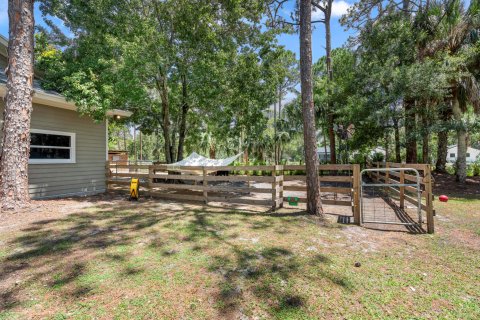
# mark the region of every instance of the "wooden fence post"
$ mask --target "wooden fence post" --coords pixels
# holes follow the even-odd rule
[[[427,232],[431,234],[434,233],[434,224],[433,209],[433,205],[432,196],[433,198],[432,187],[431,167],[428,163],[426,166],[425,164],[424,175],[424,179],[423,179],[425,186],[426,200],[426,204],[427,226]]]
[[[399,202],[400,208],[404,209],[405,192],[405,188],[406,187],[402,186],[400,188],[399,198]],[[405,182],[405,172],[406,171],[402,170],[400,172],[400,178],[399,182],[400,184],[404,184]],[[405,164],[403,162],[401,165],[401,168],[405,168]]]
[[[277,166],[275,165],[273,166],[272,175],[273,179],[272,186],[272,208],[275,212],[277,206],[276,205],[277,187],[276,189],[277,184],[276,179],[276,172]]]
[[[361,176],[360,165],[358,164],[353,164],[353,205],[354,223],[358,225],[360,225],[360,194],[361,180]]]
[[[281,173],[281,179],[279,183],[279,202],[280,200],[279,207],[282,208],[283,208],[283,193],[284,175],[284,166],[282,165],[279,166]]]
[[[150,191],[151,191],[152,186],[154,179],[155,172],[154,171],[154,165],[149,165],[148,167],[148,171],[147,186]]]
[[[207,190],[208,182],[206,179],[207,175],[207,171],[205,166],[203,166],[203,195],[205,203],[206,204],[208,204],[208,194]]]

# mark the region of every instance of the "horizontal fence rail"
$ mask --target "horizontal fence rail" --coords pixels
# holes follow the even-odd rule
[[[306,165],[290,165],[250,166],[246,165],[238,166],[220,166],[216,167],[202,166],[175,167],[163,164],[127,164],[119,162],[108,161],[106,165],[107,182],[109,190],[127,188],[131,178],[139,178],[141,190],[146,194],[151,196],[177,200],[211,202],[222,202],[240,204],[269,206],[274,210],[288,204],[293,198],[295,203],[306,203]],[[356,164],[319,165],[318,173],[321,186],[322,204],[350,208],[354,223],[360,224],[360,196],[361,182],[360,165]],[[426,212],[428,232],[433,232],[433,203],[432,182],[430,166],[422,164],[369,163],[366,168],[402,168],[406,167],[418,170],[421,176],[421,209]],[[369,172],[369,177],[373,182],[399,184],[405,184],[396,190],[399,196],[400,206],[404,206],[406,201],[417,206],[416,189],[408,185],[416,181],[416,177],[403,172],[388,172]]]
[[[108,161],[106,165],[107,184],[110,190],[128,186],[131,178],[139,178],[141,189],[144,193],[152,196],[170,199],[209,202],[221,202],[270,206],[274,209],[281,207],[291,198],[300,203],[306,203],[306,188],[305,165],[238,166],[220,166],[216,167],[202,166],[187,166],[177,167],[160,164],[156,165],[134,164],[127,165],[123,162]],[[359,223],[359,192],[360,184],[359,180],[360,165],[330,165],[319,165],[319,179],[321,183],[322,203],[328,205],[350,207],[355,223]],[[254,187],[251,183],[258,183]]]

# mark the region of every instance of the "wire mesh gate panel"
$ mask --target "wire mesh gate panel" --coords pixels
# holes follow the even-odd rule
[[[421,206],[421,197],[422,191],[420,185],[420,176],[418,170],[411,168],[374,168],[372,169],[364,169],[361,173],[360,208],[361,208],[361,223],[388,224],[415,226],[421,225],[422,221]],[[418,201],[417,205],[407,204],[400,200],[400,195],[404,193],[406,187],[416,191]],[[416,176],[416,182],[405,183],[404,179],[400,179],[400,182],[390,178],[391,175],[399,176],[403,176],[407,171],[410,176]],[[372,179],[373,175],[377,179]]]

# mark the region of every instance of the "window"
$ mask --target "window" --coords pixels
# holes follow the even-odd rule
[[[469,158],[470,157],[470,153],[466,153],[466,157]]]
[[[75,133],[60,132],[56,131],[31,129],[30,140],[30,157],[29,164],[44,164],[67,163],[75,163]]]
[[[450,158],[455,158],[455,153],[450,153]]]

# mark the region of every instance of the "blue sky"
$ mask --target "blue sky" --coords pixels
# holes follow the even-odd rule
[[[344,14],[353,1],[351,0],[335,0],[332,12],[332,48],[341,47],[352,33],[351,31],[347,32],[341,27],[338,21],[339,17]],[[313,49],[313,62],[317,61],[325,52],[324,25],[316,23],[312,37]],[[299,59],[299,38],[298,34],[293,34],[291,35],[282,35],[278,37],[279,43],[283,45],[288,49],[296,53]],[[3,36],[8,37],[8,25],[7,0],[0,0],[0,32]],[[37,24],[43,25],[40,12],[37,4],[35,7],[35,18]],[[283,9],[283,14],[288,17],[293,6],[294,0],[293,0]],[[321,18],[321,12],[313,12],[312,21]],[[57,22],[61,25],[61,20]]]
[[[345,31],[339,22],[339,18],[348,11],[348,8],[355,2],[351,0],[346,1],[342,0],[335,0],[333,3],[331,24],[332,36],[332,48],[341,47],[348,39],[348,37],[354,34],[352,30]],[[321,57],[325,55],[325,30],[324,25],[320,23],[315,23],[312,38],[312,53],[313,61],[316,62]],[[288,49],[296,53],[298,59],[299,57],[299,34],[293,34],[289,35],[285,34],[278,37],[278,39],[280,44],[284,45]],[[290,1],[289,5],[283,10],[283,14],[286,18],[289,16],[295,1]],[[312,20],[323,19],[323,13],[317,11],[312,13]]]

